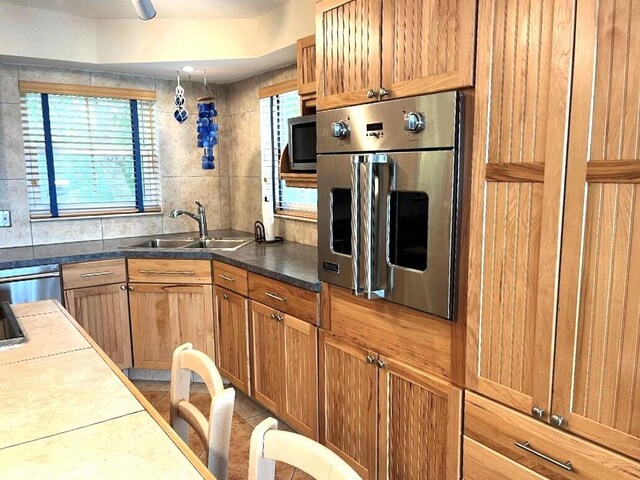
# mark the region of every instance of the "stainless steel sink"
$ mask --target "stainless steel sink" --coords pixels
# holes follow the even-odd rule
[[[146,240],[146,241],[128,245],[120,248],[180,248],[185,246],[194,242],[193,239],[166,239],[156,238],[154,239]]]
[[[212,249],[230,251],[234,251],[254,241],[254,237],[220,237],[211,239],[203,241],[198,241],[184,246],[184,248],[191,248]]]
[[[141,248],[146,248],[178,249],[187,248],[210,249],[217,250],[234,251],[254,241],[254,237],[217,237],[203,241],[191,238],[187,239],[167,239],[157,238],[123,246],[122,248],[130,249]]]

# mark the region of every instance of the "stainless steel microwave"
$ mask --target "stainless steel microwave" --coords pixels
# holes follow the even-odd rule
[[[460,192],[461,95],[455,91],[396,100],[326,111],[318,113],[318,272],[321,280],[350,289],[353,294],[371,299],[382,298],[450,320],[454,320],[454,299]]]
[[[300,117],[291,118],[288,120],[289,134],[289,155],[290,167],[292,171],[315,171],[317,163],[316,144],[316,115],[309,115]]]

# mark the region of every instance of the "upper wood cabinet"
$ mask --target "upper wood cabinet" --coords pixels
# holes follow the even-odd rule
[[[467,299],[467,387],[527,413],[536,405],[548,413],[551,405],[552,366],[556,317],[560,239],[568,128],[570,71],[573,40],[574,0],[529,0],[525,1],[479,0],[477,71],[474,140],[471,178],[468,288]]]
[[[635,458],[640,458],[640,258],[640,66],[640,4],[636,2],[598,2],[594,0],[577,1],[576,22],[576,52],[574,68],[566,195],[567,213],[564,218],[555,376],[552,413],[565,419],[564,428]]]
[[[212,285],[148,284],[132,284],[129,292],[134,354],[134,364],[135,368],[158,369],[171,369],[173,349],[186,342],[192,343],[194,348],[203,352],[212,358],[214,354],[213,320],[213,296]]]
[[[316,36],[318,103],[319,110],[376,101],[382,97],[396,98],[473,86],[473,60],[475,45],[476,3],[459,0],[444,2],[433,0],[322,0],[316,4]],[[387,94],[381,96],[382,88]]]
[[[298,95],[303,96],[316,93],[316,44],[315,35],[316,34],[297,40],[297,73]]]

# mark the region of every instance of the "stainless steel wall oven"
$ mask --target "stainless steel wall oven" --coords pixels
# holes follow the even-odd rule
[[[382,298],[448,319],[453,319],[453,309],[460,186],[462,118],[463,94],[456,92],[442,93],[320,112],[317,116],[318,162],[318,234],[319,276],[321,280],[351,289],[352,293],[369,298]]]

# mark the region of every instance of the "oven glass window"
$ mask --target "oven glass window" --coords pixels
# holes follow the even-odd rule
[[[331,197],[332,228],[331,231],[331,248],[336,253],[350,256],[352,252],[351,247],[351,189],[336,188],[332,190]]]
[[[389,263],[393,266],[422,271],[427,269],[428,257],[427,259],[429,197],[426,193],[413,191],[392,191],[389,195]]]

